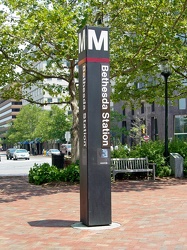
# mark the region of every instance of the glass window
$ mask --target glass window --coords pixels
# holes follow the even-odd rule
[[[187,116],[183,115],[176,115],[175,118],[175,123],[174,121],[175,127],[175,132],[174,130],[175,135],[183,134],[187,134]]]
[[[144,112],[144,103],[141,103],[141,114],[145,113]]]
[[[151,107],[153,113],[155,110],[155,102],[153,101]]]
[[[179,109],[186,109],[186,99],[185,98],[181,98],[180,100],[179,98]]]
[[[13,100],[12,105],[22,105],[22,102],[15,102],[17,101],[14,102]]]
[[[14,108],[13,107],[12,112],[19,112],[20,110],[20,108],[16,108],[18,109]]]
[[[127,136],[123,133],[122,134],[122,144],[126,144],[127,143],[126,138],[127,140]],[[126,121],[122,121],[122,128],[126,129],[127,126]]]

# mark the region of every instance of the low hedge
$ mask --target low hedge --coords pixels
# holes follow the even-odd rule
[[[58,181],[71,182],[69,183],[79,182],[80,178],[79,179],[80,173],[79,175],[80,171],[79,165],[75,164],[72,163],[71,165],[66,168],[62,169],[58,169],[57,167],[52,165],[51,167],[49,163],[45,163],[41,164],[34,164],[33,168],[30,169],[29,174],[29,183],[32,183],[36,185],[41,185],[41,184],[53,182]]]

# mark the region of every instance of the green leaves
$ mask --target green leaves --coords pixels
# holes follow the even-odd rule
[[[30,169],[29,174],[29,183],[32,183],[36,185],[40,185],[45,183],[49,183],[55,181],[59,181],[60,177],[60,173],[57,167],[53,166],[51,166],[47,163],[44,163],[40,165],[35,163],[33,167],[33,168]]]
[[[169,80],[169,96],[172,98],[178,98],[178,96],[174,90],[178,90],[182,93],[186,93],[186,87],[182,85],[182,78],[179,72],[186,71],[187,67],[186,60],[186,47],[181,39],[178,39],[177,34],[186,34],[187,29],[185,24],[187,19],[187,7],[185,1],[169,2],[164,0],[163,2],[153,0],[151,1],[137,1],[136,3],[133,1],[117,2],[109,4],[110,12],[110,32],[111,68],[111,77],[114,77],[116,83],[114,87],[114,92],[112,96],[113,100],[116,101],[122,100],[127,103],[132,99],[138,102],[142,99],[148,101],[148,102],[157,96],[162,97],[162,87],[163,81],[160,76],[160,73],[158,68],[161,58],[167,57],[172,68],[172,75]],[[144,91],[137,89],[132,89],[132,84],[137,81],[144,83]],[[144,76],[152,76],[153,80],[152,83]],[[175,69],[178,68],[178,73]],[[158,83],[155,86],[154,82]],[[179,89],[179,85],[182,87]]]
[[[15,120],[13,124],[8,131],[7,137],[7,141],[12,142],[10,143],[15,143],[27,140],[33,140],[36,138],[40,138],[44,141],[48,141],[53,142],[58,139],[61,141],[65,140],[65,132],[69,130],[72,125],[72,120],[71,116],[66,115],[65,111],[57,106],[52,106],[51,111],[43,110],[39,107],[35,105],[25,105],[22,109]]]
[[[46,76],[61,77],[68,82],[71,78],[70,73],[64,75],[64,67],[61,60],[77,60],[78,56],[78,30],[87,24],[92,25],[96,25],[96,21],[100,18],[104,20],[102,25],[110,27],[111,76],[116,82],[115,90],[112,97],[116,101],[128,99],[129,95],[133,96],[139,100],[143,93],[143,99],[149,99],[150,95],[150,89],[146,86],[150,84],[143,76],[148,75],[154,76],[158,84],[163,82],[159,77],[158,66],[160,59],[167,56],[173,69],[170,87],[170,95],[174,97],[173,90],[177,90],[180,82],[182,78],[180,73],[186,71],[186,63],[187,59],[186,46],[184,46],[184,40],[176,35],[186,34],[187,28],[187,7],[184,1],[148,0],[135,2],[131,0],[125,1],[80,1],[76,1],[67,3],[67,1],[26,1],[20,0],[16,1],[8,0],[3,0],[4,4],[8,7],[10,11],[1,13],[2,19],[1,23],[2,27],[0,37],[1,50],[3,51],[0,62],[2,71],[5,74],[0,74],[1,82],[5,84],[4,80],[6,75],[6,84],[14,82],[32,82],[41,79],[41,71],[44,80]],[[145,91],[140,95],[138,89],[131,89],[130,84],[137,80],[145,83]],[[45,70],[39,69],[35,66],[37,62],[43,62],[45,61],[49,62]],[[152,86],[153,92],[150,97],[152,98],[155,90],[157,90],[157,96],[161,94],[163,88]],[[15,74],[15,69],[18,65],[22,67],[22,74],[18,75]],[[11,15],[14,20],[10,23],[5,22],[6,18]],[[187,91],[181,84],[180,92]],[[24,45],[25,50],[22,49],[19,45]],[[119,96],[118,93],[121,85],[122,86]]]
[[[73,183],[81,181],[80,180],[80,169],[79,165],[75,164],[73,164],[69,165],[66,169],[65,167],[63,170],[61,170],[60,180],[62,181],[69,182]]]
[[[11,143],[16,143],[27,140],[33,140],[37,137],[34,136],[35,130],[37,126],[38,122],[40,118],[40,114],[42,113],[42,109],[35,105],[28,105],[24,106],[18,115],[14,122],[10,128],[7,133],[7,141],[9,141]]]
[[[56,182],[60,181],[73,183],[75,182],[79,182],[80,178],[80,170],[79,165],[75,164],[72,164],[66,168],[62,169],[58,169],[57,167],[53,166],[52,166],[47,163],[40,164],[40,165],[35,163],[33,167],[33,168],[30,169],[29,174],[29,183],[32,183],[36,185],[40,185],[45,183]]]

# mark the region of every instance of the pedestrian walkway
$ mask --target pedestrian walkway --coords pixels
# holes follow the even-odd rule
[[[168,180],[144,181],[120,181],[112,184],[112,219],[113,223],[119,223],[120,227],[104,230],[82,230],[72,227],[73,223],[78,223],[80,219],[79,214],[79,185],[66,185],[53,187],[47,186],[37,186],[29,184],[26,177],[0,177],[0,249],[5,250],[75,250],[93,250],[98,249],[131,250],[140,249],[147,250],[151,249],[160,250],[187,250],[187,180],[172,179]]]

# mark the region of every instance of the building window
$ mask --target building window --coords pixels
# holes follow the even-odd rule
[[[158,139],[158,131],[157,118],[153,117],[151,117],[151,138],[153,141]]]
[[[156,111],[155,110],[155,102],[152,102],[151,107],[152,112]]]
[[[144,112],[144,103],[141,103],[141,114],[145,113]]]
[[[52,103],[52,98],[49,98],[47,99],[48,103]]]
[[[144,87],[144,83],[140,82],[138,83],[136,83],[136,88],[139,89],[143,89]]]
[[[126,128],[126,121],[122,121],[122,127],[125,128]]]
[[[179,109],[182,110],[186,109],[186,98],[183,98],[179,99]]]
[[[12,102],[12,105],[22,105],[22,102]]]
[[[122,134],[122,143],[123,145],[127,143],[127,137],[123,132]],[[127,127],[126,121],[122,121],[122,128],[126,130],[126,125]]]
[[[134,115],[134,109],[132,109],[131,112],[132,115]]]
[[[125,117],[125,107],[123,110],[123,114]]]
[[[176,115],[174,119],[174,135],[176,138],[183,139],[187,139],[187,116],[185,115]]]
[[[17,108],[13,108],[12,111],[13,112],[19,112],[21,110],[19,108],[15,109]]]

